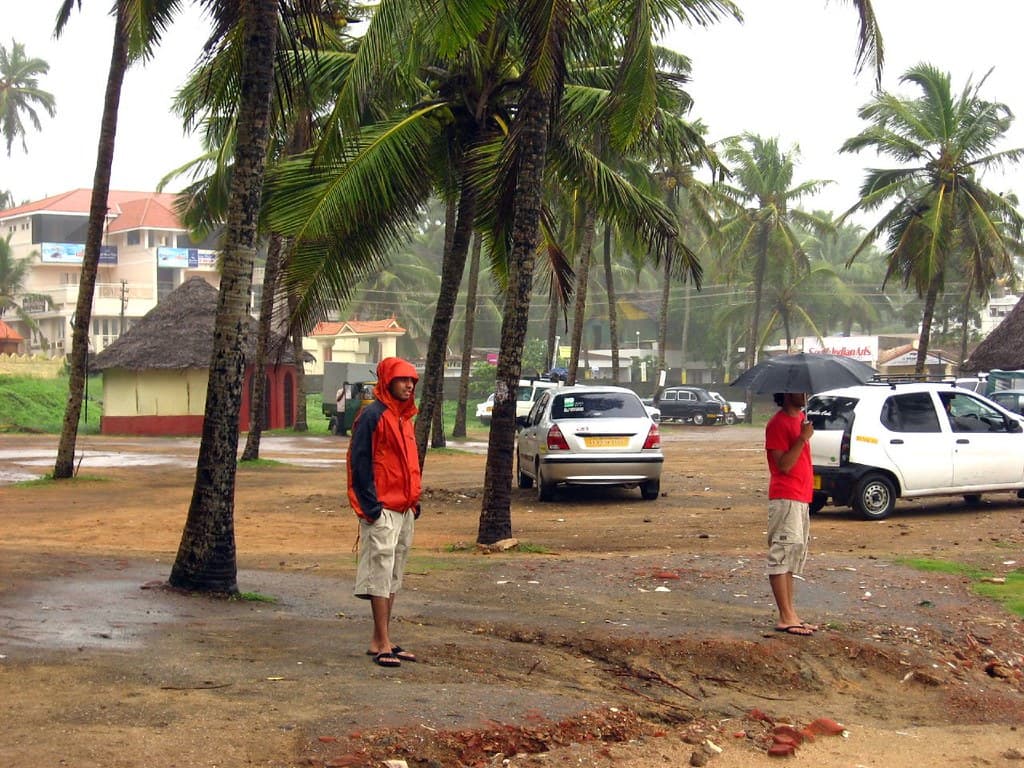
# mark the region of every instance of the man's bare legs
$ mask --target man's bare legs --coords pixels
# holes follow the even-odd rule
[[[370,596],[370,600],[373,622],[373,635],[369,650],[376,654],[384,652],[390,653],[393,646],[389,634],[389,626],[396,593],[391,593],[389,597]]]
[[[792,571],[781,574],[769,574],[769,581],[779,612],[779,622],[776,626],[776,629],[787,631],[791,634],[804,635],[812,634],[816,628],[801,621],[795,609],[794,600],[794,577]]]

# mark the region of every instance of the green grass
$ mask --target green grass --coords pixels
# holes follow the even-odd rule
[[[993,578],[994,574],[975,567],[949,561],[920,558],[901,558],[897,562],[922,571],[963,576],[970,579],[972,591],[981,596],[992,599],[1002,604],[1010,611],[1019,616],[1024,616],[1024,570],[1018,569],[1005,574],[1005,583],[999,584],[986,580]]]
[[[260,593],[256,592],[241,592],[232,597],[233,600],[274,604],[278,603],[278,598]]]
[[[69,391],[69,382],[66,376],[50,379],[8,376],[0,375],[0,401],[3,405],[0,415],[0,433],[29,433],[60,434]],[[102,384],[100,376],[92,376],[87,380],[86,399],[83,404],[79,430],[79,434],[98,434],[102,409],[98,401],[102,394]]]
[[[58,483],[66,483],[66,480],[56,480],[50,475],[45,475],[34,479],[16,482],[12,485],[23,487],[48,486]],[[74,481],[79,483],[84,482],[109,482],[108,478],[90,475],[75,475]]]

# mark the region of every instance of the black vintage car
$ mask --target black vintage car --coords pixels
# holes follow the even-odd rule
[[[725,423],[730,406],[712,397],[708,391],[700,387],[688,386],[673,386],[665,389],[657,400],[657,405],[661,412],[661,421],[678,421],[698,425]]]

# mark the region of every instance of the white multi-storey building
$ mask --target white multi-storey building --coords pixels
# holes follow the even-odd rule
[[[89,342],[92,353],[102,350],[182,282],[197,274],[216,288],[219,284],[215,250],[193,241],[173,210],[175,194],[110,190],[108,197],[108,211],[92,306]],[[91,195],[90,189],[78,189],[0,212],[0,236],[8,237],[14,259],[30,259],[30,267],[23,289],[24,293],[50,297],[50,303],[26,297],[21,304],[38,325],[38,332],[9,313],[4,317],[28,342],[26,352],[61,355],[69,350],[81,268]]]

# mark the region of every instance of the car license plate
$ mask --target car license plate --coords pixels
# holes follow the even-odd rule
[[[624,447],[628,446],[629,442],[628,437],[584,437],[584,443],[586,447],[591,448]]]
[[[813,478],[813,486],[814,490],[820,490],[822,486],[822,479],[820,475],[815,474]]]

